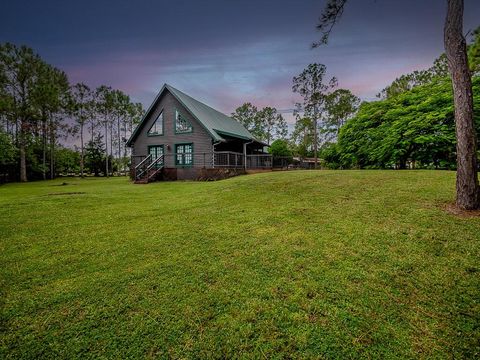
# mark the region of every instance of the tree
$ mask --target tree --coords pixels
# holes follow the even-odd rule
[[[454,97],[457,151],[456,205],[461,209],[471,210],[480,208],[480,189],[477,170],[477,147],[473,116],[473,98],[470,69],[468,63],[466,41],[462,31],[463,25],[464,0],[447,0],[447,14],[444,27],[444,41],[449,70],[452,80]],[[342,15],[347,0],[328,0],[320,19],[317,29],[322,33],[320,41],[311,45],[315,47],[327,43],[333,27]]]
[[[83,179],[84,175],[84,128],[86,123],[89,119],[93,118],[92,114],[93,94],[90,88],[86,85],[82,83],[76,83],[72,88],[72,114],[76,122],[79,127],[80,141],[80,174]]]
[[[473,97],[471,77],[467,54],[466,41],[463,35],[463,14],[464,4],[463,0],[448,0],[447,13],[444,30],[444,41],[453,87],[456,127],[457,149],[456,203],[459,208],[468,210],[480,208],[480,188],[478,180],[477,157],[477,147],[473,113]]]
[[[96,100],[97,98],[96,107],[97,111],[100,115],[104,128],[105,142],[105,174],[108,178],[109,174],[109,164],[108,141],[108,132],[112,125],[114,120],[113,118],[114,114],[114,96],[112,90],[113,88],[103,85],[96,89]]]
[[[376,97],[383,99],[392,97],[412,89],[414,87],[424,85],[430,83],[436,79],[448,76],[448,65],[446,56],[443,53],[441,56],[434,60],[434,64],[427,70],[416,70],[411,73],[403,75],[396,79],[388,86],[381,91]]]
[[[357,111],[360,99],[349,90],[345,89],[337,89],[326,96],[325,103],[325,109],[327,114],[326,127],[327,132],[334,135],[336,139],[341,128],[345,123],[345,122],[353,116]]]
[[[26,46],[18,47],[9,43],[0,46],[0,80],[2,83],[2,107],[1,112],[7,114],[11,118],[15,125],[17,141],[19,150],[20,176],[20,181],[27,181],[26,154],[27,143],[32,133],[35,120],[36,102],[35,95],[37,94],[38,80],[43,63],[39,56]]]
[[[259,118],[258,110],[256,106],[255,106],[250,103],[245,103],[236,109],[235,112],[231,114],[231,117],[241,123],[255,138],[260,139],[264,136],[263,131]]]
[[[257,115],[261,130],[261,134],[260,139],[265,140],[269,146],[271,141],[275,137],[285,139],[288,133],[287,125],[282,115],[278,113],[276,109],[271,107],[266,107],[259,111]]]
[[[105,146],[103,142],[103,137],[98,133],[94,138],[94,139],[89,141],[85,149],[85,166],[89,169],[90,173],[94,173],[94,176],[98,177],[101,169],[103,166],[105,159]]]
[[[79,167],[81,154],[78,152],[68,148],[62,147],[64,146],[59,146],[56,150],[56,157],[57,161],[56,172],[63,174],[77,173],[80,169]]]
[[[286,122],[281,114],[278,113],[277,109],[270,107],[266,107],[260,110],[255,106],[250,103],[245,103],[236,109],[231,115],[232,118],[238,121],[257,139],[265,141],[269,144],[274,137],[285,138],[288,132]]]
[[[269,148],[269,153],[273,155],[273,156],[284,157],[290,157],[292,156],[292,152],[290,148],[289,144],[286,140],[282,139],[278,139],[274,141],[273,141],[270,147]]]
[[[308,117],[303,117],[298,114],[296,120],[294,129],[291,136],[291,140],[295,145],[295,153],[301,157],[310,157],[313,153],[314,129],[312,120]]]
[[[364,102],[360,107],[358,113],[341,128],[336,148],[330,149],[326,152],[322,150],[322,157],[329,163],[333,162],[342,167],[351,168],[406,168],[408,164],[416,167],[427,168],[456,169],[455,150],[455,128],[453,102],[453,96],[450,78],[436,80],[429,84],[416,87],[395,97],[380,101]],[[475,108],[480,110],[480,77],[474,77],[473,82],[474,92],[479,95],[475,97]],[[476,130],[480,131],[480,116],[476,116]]]
[[[316,169],[318,165],[318,122],[321,117],[324,110],[325,101],[328,90],[336,86],[337,82],[336,78],[334,77],[330,80],[328,84],[324,84],[324,78],[326,71],[326,65],[314,63],[309,65],[300,75],[294,77],[292,89],[294,93],[299,93],[303,99],[303,104],[297,104],[297,109],[301,109],[308,118],[310,118],[313,123],[313,133],[314,137],[313,141],[315,164]]]
[[[12,141],[11,137],[0,129],[0,167],[9,165],[13,164],[16,160],[17,154],[17,150],[15,146]]]
[[[47,166],[46,165],[47,139],[50,143],[50,176],[52,180],[55,175],[54,165],[56,152],[55,147],[59,129],[70,131],[69,126],[63,121],[71,104],[68,79],[65,73],[50,65],[43,63],[39,73],[38,84],[35,88],[35,104],[38,110],[38,116],[42,126],[42,174],[44,181],[46,177]]]

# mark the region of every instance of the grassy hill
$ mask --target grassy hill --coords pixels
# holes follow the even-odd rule
[[[431,171],[294,171],[248,175],[217,182],[179,182],[133,185],[125,179],[74,179],[0,186],[1,358],[135,357],[216,358],[233,357],[260,358],[348,358],[471,358],[480,356],[480,218],[463,218],[450,215],[442,209],[454,196],[454,172]]]

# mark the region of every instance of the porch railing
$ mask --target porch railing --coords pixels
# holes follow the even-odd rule
[[[214,167],[237,168],[244,168],[244,160],[245,158],[244,154],[234,152],[223,151],[219,152],[214,152]]]
[[[221,168],[244,169],[246,164],[246,169],[267,169],[288,168],[293,166],[294,160],[290,157],[277,157],[270,154],[250,154],[246,156],[241,153],[225,151],[218,151],[220,152],[177,153],[164,154],[155,160],[151,155],[139,156],[132,156],[131,161],[131,174],[132,178],[137,179],[142,176],[155,165],[161,165],[167,167],[184,167],[207,168]]]

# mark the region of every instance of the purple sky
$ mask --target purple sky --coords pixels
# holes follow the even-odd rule
[[[328,77],[335,76],[339,79],[339,86],[350,89],[364,100],[372,100],[380,90],[401,74],[430,66],[432,62],[443,50],[443,25],[446,9],[446,0],[350,0],[343,17],[334,30],[328,46],[312,50],[309,45],[320,37],[314,28],[325,2],[320,0],[181,0],[170,1],[156,0],[76,1],[62,0],[40,1],[13,0],[2,4],[0,16],[0,41],[31,46],[46,60],[67,72],[71,82],[84,82],[93,87],[104,84],[123,90],[135,101],[141,101],[146,108],[165,82],[228,114],[247,100],[260,107],[269,105],[282,110],[292,109],[297,98],[291,91],[292,77],[301,72],[309,63],[318,62],[327,65]],[[480,25],[480,0],[465,0],[465,32]],[[291,114],[286,116],[289,122],[293,121]]]

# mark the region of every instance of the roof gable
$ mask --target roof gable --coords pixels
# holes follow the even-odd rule
[[[163,94],[167,90],[177,99],[208,132],[215,141],[225,141],[222,134],[248,140],[255,140],[251,133],[239,122],[201,102],[178,90],[169,85],[165,84],[162,88],[127,142],[127,146],[130,146],[133,141],[138,135],[145,122]]]

